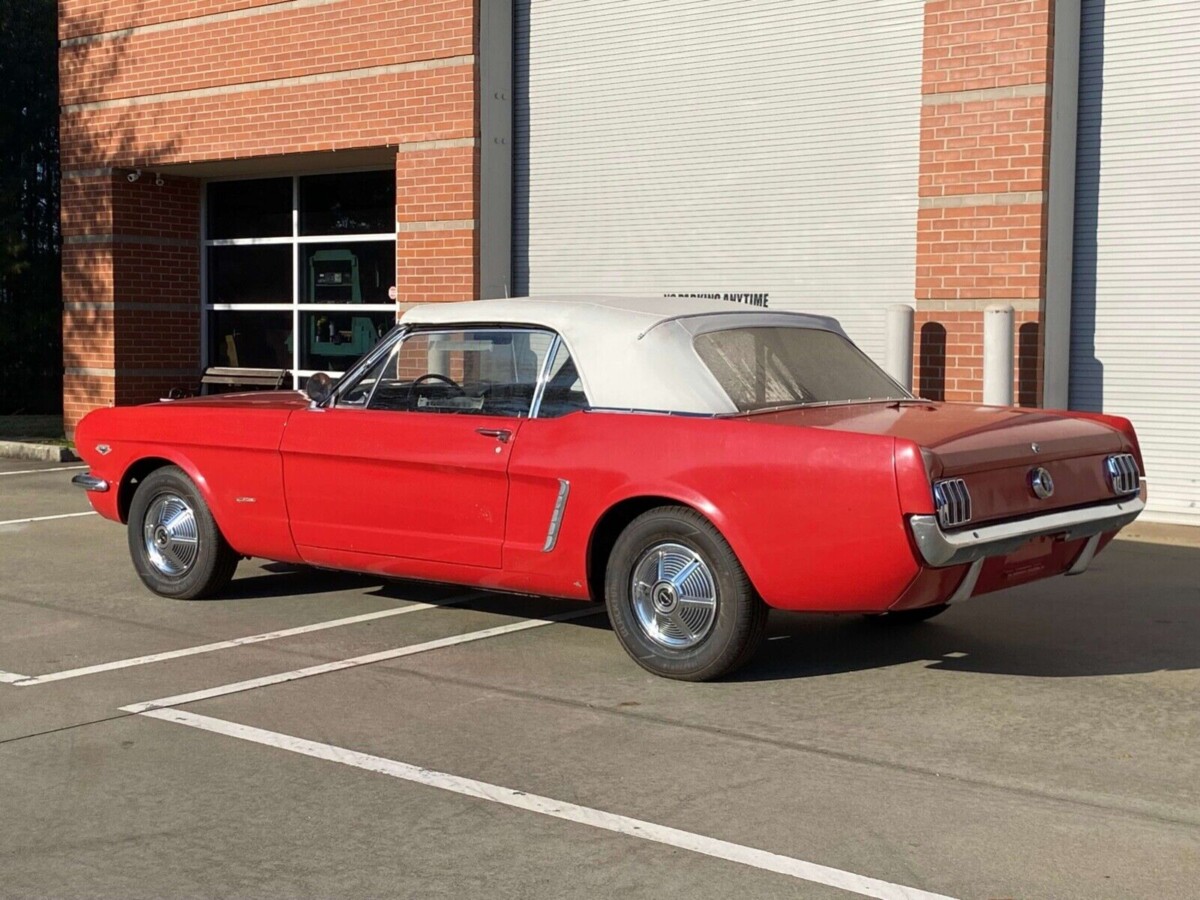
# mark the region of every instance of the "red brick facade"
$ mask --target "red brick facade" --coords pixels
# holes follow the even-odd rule
[[[937,399],[975,401],[982,400],[982,310],[991,303],[1008,303],[1016,309],[1014,398],[1024,406],[1039,403],[1038,383],[1041,311],[1043,303],[1049,137],[1048,106],[1052,57],[1053,0],[929,0],[925,5],[916,291],[916,385],[924,395]]]
[[[296,154],[326,154],[332,171],[345,151],[394,154],[397,191],[397,291],[399,303],[480,297],[481,114],[479,0],[311,0],[270,4],[265,0],[63,0],[60,9],[63,180],[65,395],[67,429],[94,405],[152,400],[172,387],[195,382],[200,370],[200,178],[187,167],[267,172]],[[917,235],[915,384],[924,395],[939,399],[979,401],[982,396],[982,310],[992,302],[1011,303],[1017,310],[1015,397],[1022,405],[1039,403],[1042,306],[1045,301],[1046,214],[1054,0],[927,0],[925,7]]]
[[[398,301],[478,297],[479,114],[477,100],[477,0],[329,0],[300,4],[242,0],[196,0],[192,2],[64,0],[60,7],[64,264],[65,417],[68,430],[92,406],[153,400],[172,387],[195,382],[200,370],[200,179],[187,176],[186,164],[243,165],[246,160],[328,151],[331,171],[338,168],[335,151],[395,150],[398,191]],[[134,184],[126,176],[139,168],[145,172]],[[158,180],[155,168],[172,168]]]

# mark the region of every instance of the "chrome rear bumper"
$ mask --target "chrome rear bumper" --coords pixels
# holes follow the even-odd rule
[[[89,473],[80,473],[72,478],[72,484],[92,492],[106,492],[109,488],[108,482],[103,479],[97,477]]]
[[[936,515],[916,515],[911,518],[910,525],[919,551],[926,564],[933,567],[952,566],[1014,552],[1031,539],[1058,535],[1070,540],[1090,537],[1121,528],[1133,521],[1144,510],[1144,500],[1137,494],[1121,499],[1083,508],[1048,513],[1011,522],[945,532],[939,526]]]

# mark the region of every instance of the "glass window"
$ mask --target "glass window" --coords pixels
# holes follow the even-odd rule
[[[396,303],[391,294],[396,283],[395,176],[392,170],[208,183],[206,193],[205,281],[203,285],[209,365],[281,368],[291,370],[295,387],[316,370],[338,374],[349,369],[395,325]]]
[[[529,415],[542,367],[555,337],[550,333],[526,329],[485,329],[411,333],[400,341],[378,365],[374,365],[340,392],[338,405],[368,405],[370,409],[521,417]]]
[[[909,395],[851,343],[840,335],[822,330],[794,327],[732,328],[698,335],[693,341],[697,353],[738,409],[743,412],[788,405],[905,398]]]
[[[292,233],[292,219],[293,187],[291,178],[214,182],[208,186],[207,205],[207,239],[219,239],[285,237]]]
[[[211,365],[227,367],[267,368],[290,369],[292,364],[289,346],[292,325],[290,312],[234,311],[221,310],[209,313],[209,336]]]
[[[590,408],[575,364],[565,344],[560,344],[550,368],[542,400],[538,412],[538,418],[554,418],[573,412]]]
[[[302,342],[299,357],[301,370],[324,371],[347,371],[395,326],[395,312],[364,312],[351,309],[314,312],[302,312],[299,317]]]
[[[292,304],[292,253],[290,245],[265,245],[216,246],[208,248],[208,302],[212,304],[266,303]]]
[[[300,210],[300,235],[385,233],[395,231],[395,209],[396,189],[394,171],[308,176],[299,178]]]
[[[396,264],[396,243],[393,239],[381,242],[357,242],[342,244],[320,244],[306,243],[301,246],[301,303],[389,303],[388,291],[395,284]]]

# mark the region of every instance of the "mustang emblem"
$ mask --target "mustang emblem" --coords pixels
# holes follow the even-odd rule
[[[1031,444],[1031,451],[1036,454],[1040,452],[1040,445],[1035,442]]]
[[[1029,483],[1032,490],[1036,497],[1040,499],[1047,499],[1053,495],[1054,491],[1054,483],[1050,473],[1044,468],[1038,467],[1030,471],[1029,479]]]

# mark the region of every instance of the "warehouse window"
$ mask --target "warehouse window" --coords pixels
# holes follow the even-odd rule
[[[314,371],[344,372],[394,325],[396,304],[389,296],[396,272],[395,177],[391,170],[291,177],[209,182],[205,193],[203,273],[205,364],[249,368],[280,368],[292,371],[295,387]]]

